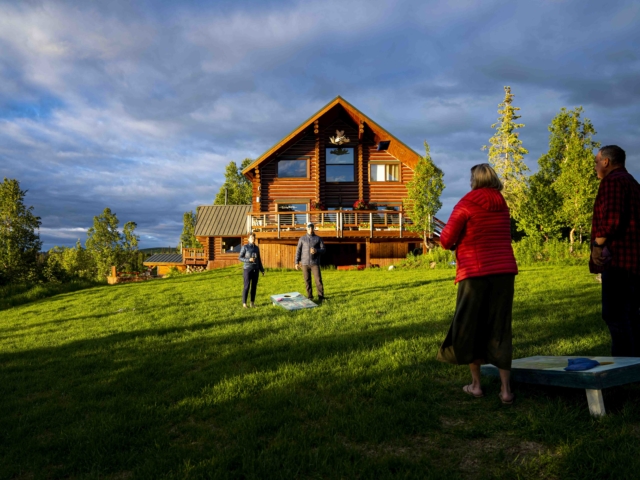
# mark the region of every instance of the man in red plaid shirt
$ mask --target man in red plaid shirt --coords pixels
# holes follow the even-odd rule
[[[602,316],[610,331],[612,340],[612,356],[640,357],[640,186],[633,176],[628,173],[625,167],[626,152],[617,146],[604,146],[600,150],[595,158],[595,169],[598,177],[601,181],[594,206],[591,235],[592,249],[590,264],[590,272],[602,274]]]

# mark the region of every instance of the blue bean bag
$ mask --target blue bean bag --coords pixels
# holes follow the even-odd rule
[[[601,364],[597,361],[586,358],[576,358],[568,360],[568,366],[563,369],[566,371],[583,371],[591,369],[596,367]]]

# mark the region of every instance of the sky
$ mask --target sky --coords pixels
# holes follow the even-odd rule
[[[503,1],[482,0],[414,1],[351,0],[295,1],[58,1],[0,0],[0,177],[18,179],[35,214],[41,217],[43,249],[83,242],[95,216],[109,206],[121,222],[136,221],[141,248],[178,245],[183,213],[212,202],[224,180],[224,168],[229,162],[258,157],[339,94],[421,155],[428,140],[435,163],[444,170],[446,187],[438,217],[446,220],[457,200],[469,190],[469,167],[487,161],[486,146],[507,84],[511,87],[525,127],[520,130],[528,166],[535,172],[538,158],[548,150],[548,125],[562,107],[584,106],[584,115],[592,121],[601,145],[616,144],[627,150],[627,169],[640,179],[640,2],[575,0]]]

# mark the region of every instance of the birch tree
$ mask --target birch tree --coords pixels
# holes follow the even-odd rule
[[[422,234],[424,247],[428,248],[428,239],[433,237],[433,218],[442,206],[440,197],[445,187],[443,180],[444,172],[436,166],[431,157],[429,144],[425,140],[425,156],[420,158],[416,166],[412,180],[407,185],[407,197],[405,201],[405,209],[411,221],[406,230]]]
[[[569,241],[573,246],[576,231],[581,237],[590,227],[593,207],[599,184],[594,168],[594,155],[593,150],[600,147],[600,143],[591,139],[596,132],[589,118],[580,119],[583,112],[583,107],[577,107],[573,110],[567,111],[564,107],[553,121],[561,135],[559,142],[561,155],[559,159],[560,172],[553,186],[561,200],[559,216],[565,225],[571,228]]]
[[[13,283],[31,280],[36,276],[37,258],[42,244],[37,229],[41,226],[40,217],[34,215],[32,206],[27,207],[24,203],[24,198],[27,192],[20,189],[18,180],[5,178],[0,185],[0,284]]]

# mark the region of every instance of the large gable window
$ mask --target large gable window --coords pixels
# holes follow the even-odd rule
[[[326,182],[354,182],[354,147],[340,147],[336,146],[336,147],[326,149]]]
[[[277,167],[277,174],[278,178],[308,178],[308,157],[282,157],[278,160]]]
[[[375,182],[395,182],[399,181],[399,163],[386,163],[384,164],[370,164],[370,181]]]

